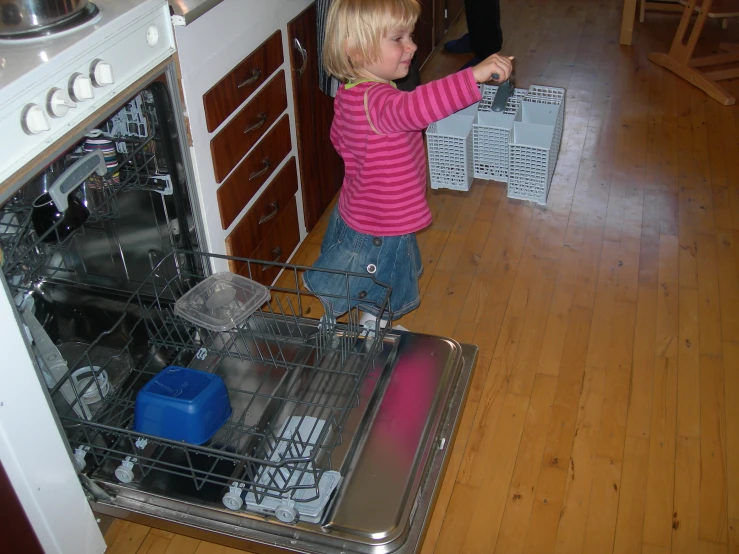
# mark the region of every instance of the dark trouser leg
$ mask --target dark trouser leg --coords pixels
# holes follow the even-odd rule
[[[472,49],[476,57],[482,60],[495,53],[499,52],[502,46],[503,36],[500,24],[500,5],[499,0],[465,0],[465,8],[467,24],[471,39]]]
[[[398,88],[398,90],[407,91],[413,91],[420,83],[420,75],[419,62],[416,56],[412,60],[408,75],[401,79],[395,81]]]

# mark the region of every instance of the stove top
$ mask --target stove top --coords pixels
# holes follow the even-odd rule
[[[71,17],[55,24],[50,25],[42,29],[37,29],[13,35],[6,35],[0,34],[0,40],[16,41],[29,40],[48,37],[77,30],[81,26],[95,22],[98,18],[100,14],[99,8],[93,3],[89,3],[86,7],[78,13]]]

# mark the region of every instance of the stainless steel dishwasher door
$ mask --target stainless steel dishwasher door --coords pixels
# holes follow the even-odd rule
[[[89,485],[98,497],[91,502],[95,511],[218,543],[261,553],[280,551],[333,554],[348,553],[376,554],[394,552],[405,554],[417,551],[439,489],[467,392],[478,348],[442,338],[401,332],[387,335],[363,391],[361,418],[347,423],[346,432],[357,436],[341,444],[354,450],[342,456],[344,480],[322,525],[299,522],[293,525],[282,524],[274,518],[243,511],[234,512],[196,495],[164,490],[154,492],[132,489],[111,480]]]

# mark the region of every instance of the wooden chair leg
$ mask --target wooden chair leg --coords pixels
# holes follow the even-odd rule
[[[694,12],[697,1],[691,0],[688,6],[686,6],[680,21],[668,55],[680,63],[687,65],[692,57],[696,46],[712,4],[712,0],[704,0],[702,12],[698,15],[690,33],[689,37],[685,40]]]
[[[710,80],[699,71],[685,64],[681,63],[668,54],[660,53],[651,53],[647,56],[649,60],[669,70],[702,90],[712,98],[725,105],[734,105],[735,99],[729,92],[714,81]]]
[[[639,0],[639,20],[640,24],[645,22],[647,0]]]
[[[633,29],[636,12],[636,8],[637,0],[624,0],[624,4],[623,8],[622,17],[620,37],[620,45],[631,45],[633,36]]]

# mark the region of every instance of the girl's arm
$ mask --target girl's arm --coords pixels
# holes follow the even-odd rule
[[[368,114],[372,123],[377,131],[382,134],[425,129],[430,124],[446,117],[480,100],[481,96],[477,84],[489,81],[495,74],[495,79],[502,82],[509,78],[512,71],[512,57],[504,57],[498,54],[493,54],[472,68],[461,71],[439,80],[418,87],[411,93],[400,92],[389,86],[374,86],[366,94]]]
[[[425,129],[430,124],[446,117],[480,100],[481,96],[472,69],[467,69],[420,86],[411,92],[401,92],[390,86],[380,85],[370,86],[366,93],[368,114],[373,125],[379,133],[384,134]]]

